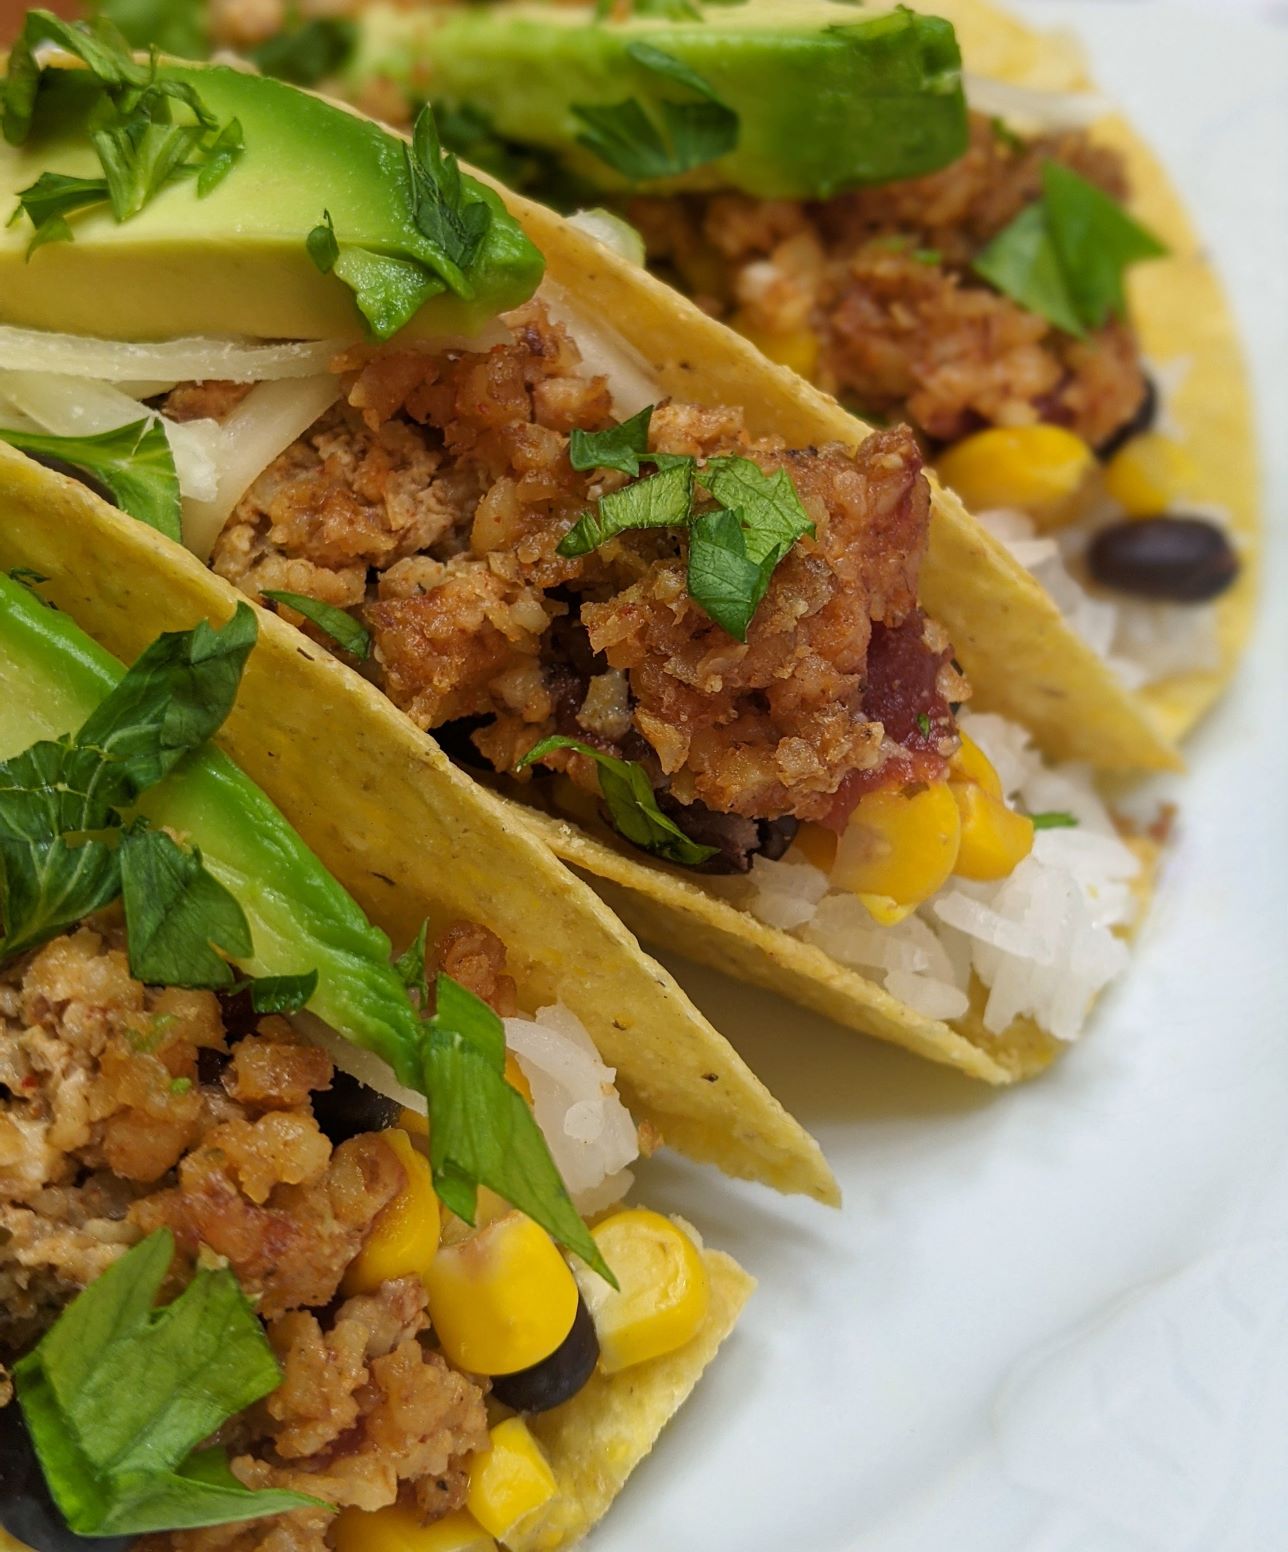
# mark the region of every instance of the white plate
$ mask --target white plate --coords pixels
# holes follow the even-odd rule
[[[1287,549],[1274,534],[1258,640],[1236,691],[1194,741],[1180,837],[1130,979],[1105,1005],[1089,1036],[1042,1082],[998,1096],[678,962],[674,967],[792,1109],[818,1131],[847,1193],[843,1214],[777,1199],[663,1159],[649,1170],[647,1197],[686,1212],[762,1278],[743,1325],[593,1542],[603,1552],[1282,1552],[1288,1548],[1288,939]],[[1157,4],[1035,3],[1025,8],[1040,20],[1075,24],[1091,49],[1097,75],[1162,151],[1206,229],[1238,304],[1257,369],[1271,515],[1283,516],[1288,475],[1288,32],[1236,22],[1220,0],[1185,14]]]

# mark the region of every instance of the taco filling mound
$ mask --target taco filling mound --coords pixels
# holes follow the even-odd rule
[[[1224,300],[1160,167],[1094,94],[1065,39],[1045,39],[980,0],[946,0],[923,15],[879,3],[855,12],[829,0],[754,0],[738,7],[499,3],[405,7],[367,0],[338,18],[301,23],[275,6],[209,8],[207,42],[246,51],[268,72],[315,68],[331,89],[398,123],[432,94],[449,146],[503,179],[565,210],[608,205],[577,218],[869,422],[911,425],[945,483],[1039,581],[1075,629],[1175,735],[1186,730],[1229,678],[1246,628],[1255,539],[1255,472],[1243,375]]]
[[[68,622],[1,578],[0,665],[9,695],[1,717],[4,936],[0,947],[0,1528],[40,1552],[92,1546],[321,1552],[420,1538],[460,1549],[564,1547],[597,1520],[731,1328],[751,1281],[680,1222],[622,1203],[634,1161],[658,1139],[635,1125],[582,1023],[560,1005],[527,1012],[498,935],[473,921],[422,932],[399,958],[261,794],[205,740],[227,713],[256,632],[244,607],[225,628],[162,636],[126,676]],[[91,712],[77,731],[27,744],[78,691]]]
[[[666,292],[593,254],[597,246],[521,200],[508,206],[445,155],[428,109],[406,143],[323,101],[233,69],[122,61],[105,32],[90,35],[45,19],[28,29],[82,55],[89,70],[39,64],[8,169],[21,217],[4,242],[0,394],[11,408],[5,441],[83,480],[210,563],[215,573],[325,646],[483,780],[535,803],[564,859],[639,896],[626,919],[654,936],[666,904],[672,942],[996,1082],[1033,1070],[1080,1030],[1092,999],[1123,966],[1141,869],[1084,774],[1041,767],[1021,726],[994,717],[974,740],[957,717],[972,695],[949,632],[918,601],[936,501],[915,434],[905,427],[867,433],[794,384],[782,417],[800,436],[751,427],[761,393],[781,403],[786,385],[726,331],[692,313],[690,395],[658,393],[641,357],[594,317],[596,306],[662,307]],[[990,604],[957,613],[999,692],[1063,707],[1086,663],[1025,577],[980,543],[957,591]],[[91,129],[106,106],[128,118],[151,91],[196,112],[195,181],[164,184],[121,220],[91,174],[103,155]],[[70,502],[53,591],[75,579],[73,528],[96,520]],[[157,294],[111,285],[93,324],[86,290],[97,278],[156,276]],[[997,634],[1040,663],[1035,681],[980,646]],[[15,520],[6,544],[33,565],[50,535]],[[163,559],[149,606],[167,608],[165,575],[179,560]],[[309,143],[346,167],[347,179],[328,179]],[[141,552],[103,561],[119,581]],[[35,497],[10,481],[14,510]],[[182,333],[204,315],[211,339]]]

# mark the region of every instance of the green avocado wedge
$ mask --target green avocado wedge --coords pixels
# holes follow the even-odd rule
[[[200,847],[208,870],[234,895],[246,914],[254,938],[254,957],[238,962],[240,970],[252,976],[286,976],[318,971],[318,984],[308,1008],[333,1027],[387,1058],[410,1087],[417,1077],[398,1055],[416,1048],[416,1020],[403,984],[390,964],[391,945],[317,859],[270,800],[220,751],[208,746],[187,758],[181,768],[144,796],[140,806],[152,822],[184,836]],[[0,759],[9,759],[39,740],[57,738],[77,728],[121,680],[123,667],[74,625],[66,614],[49,607],[24,585],[0,573]]]
[[[373,78],[393,82],[413,98],[428,92],[445,123],[452,109],[488,124],[502,143],[553,154],[572,177],[595,189],[731,187],[768,198],[823,198],[853,186],[916,176],[947,165],[967,148],[967,126],[959,47],[949,22],[882,3],[861,8],[835,0],[748,0],[743,4],[638,4],[624,21],[597,14],[604,7],[504,0],[496,4],[443,7],[371,4],[361,14],[355,50],[340,79],[348,91]]]
[[[44,175],[93,181],[102,171],[91,136],[103,93],[92,72],[78,68],[45,69],[30,131],[22,142],[0,144],[0,219],[15,217],[0,229],[0,290],[5,324],[139,341],[202,333],[256,338],[353,339],[364,330],[381,339],[402,327],[408,337],[474,336],[495,316],[527,300],[541,280],[543,261],[491,190],[459,173],[460,206],[485,229],[460,269],[443,262],[443,246],[426,230],[442,219],[439,186],[419,176],[405,140],[333,104],[277,82],[222,65],[191,66],[162,62],[155,77],[162,86],[193,90],[217,122],[238,124],[245,145],[226,175],[205,193],[196,177],[171,177],[136,213],[118,221],[104,202],[69,216],[70,239],[31,246],[34,226],[13,203]],[[324,272],[305,237],[320,230],[335,235],[331,265]]]

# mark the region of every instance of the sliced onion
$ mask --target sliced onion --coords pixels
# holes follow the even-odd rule
[[[1022,86],[967,72],[965,76],[966,95],[971,109],[1037,130],[1085,129],[1110,111],[1106,100],[1095,93],[1050,91]]]
[[[150,343],[136,343],[0,326],[0,370],[51,372],[116,382],[231,380],[241,382],[313,377],[325,371],[333,357],[346,347],[344,341],[319,341],[264,343],[235,339],[193,337]]]
[[[202,420],[181,423],[169,421],[111,384],[50,372],[13,372],[0,372],[0,392],[8,403],[47,432],[56,436],[79,437],[92,436],[137,422],[142,416],[160,420],[171,447],[183,496],[208,501],[216,494],[223,439],[218,421]]]
[[[645,264],[646,252],[644,238],[637,228],[615,213],[600,207],[577,211],[569,218],[567,224],[585,233],[633,265],[641,267]]]
[[[603,320],[590,321],[563,288],[546,279],[537,293],[552,320],[561,323],[567,328],[583,359],[587,374],[604,376],[612,394],[616,413],[622,418],[635,414],[659,398],[658,386],[644,358]]]
[[[340,381],[330,373],[300,381],[263,382],[253,389],[221,424],[222,454],[217,487],[209,498],[184,501],[183,532],[185,546],[204,561],[208,559],[216,541],[238,501],[271,463],[323,415],[340,395]]]
[[[398,1081],[389,1065],[376,1053],[353,1043],[312,1013],[302,1011],[290,1015],[290,1022],[309,1041],[327,1051],[337,1068],[376,1092],[384,1095],[402,1107],[424,1112],[425,1096],[404,1086]]]

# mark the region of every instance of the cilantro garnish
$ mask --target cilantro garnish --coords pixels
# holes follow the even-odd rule
[[[0,440],[29,455],[64,463],[100,484],[123,511],[181,543],[181,492],[172,452],[160,419],[153,417],[87,437],[58,436],[0,428]]]
[[[233,994],[248,992],[253,1011],[259,1014],[287,1014],[297,1012],[306,1006],[315,994],[319,981],[319,973],[315,970],[301,974],[255,977],[239,980],[227,990]]]
[[[1100,189],[1060,163],[1048,161],[1043,165],[1043,196],[1023,210],[975,259],[972,268],[995,288],[1064,331],[1079,337],[1102,326],[1111,315],[1121,317],[1125,314],[1124,272],[1132,263],[1165,255],[1167,248]]]
[[[637,42],[627,45],[627,57],[648,72],[699,95],[700,102],[659,99],[655,108],[661,120],[660,128],[636,96],[610,105],[571,104],[571,112],[583,127],[576,141],[624,176],[636,182],[682,174],[729,153],[738,145],[739,115],[723,102],[705,79],[684,62],[647,43]]]
[[[613,469],[632,476],[638,476],[641,462],[647,458],[649,428],[654,407],[649,405],[630,418],[601,432],[590,433],[575,427],[571,432],[569,446],[570,463],[575,470],[585,471],[597,468]]]
[[[264,590],[262,596],[294,609],[327,635],[343,649],[364,661],[369,655],[371,644],[370,633],[363,625],[342,609],[304,595],[282,590]]]
[[[688,592],[704,611],[734,637],[745,642],[750,623],[771,582],[774,571],[798,539],[815,531],[786,470],[767,475],[751,460],[735,456],[713,457],[700,469],[694,459],[678,455],[647,453],[650,407],[618,426],[597,434],[574,433],[569,454],[575,468],[607,467],[637,475],[641,461],[659,463],[659,472],[606,495],[563,536],[557,552],[567,558],[588,553],[622,532],[634,529],[679,527],[689,530]],[[711,511],[695,509],[695,486],[703,487],[718,505]]]
[[[1030,815],[1034,830],[1062,829],[1078,827],[1079,821],[1077,817],[1068,811],[1047,811]]]
[[[202,1445],[229,1420],[280,1386],[281,1373],[259,1320],[230,1270],[198,1268],[182,1293],[166,1307],[155,1303],[174,1256],[171,1231],[161,1228],[128,1252],[72,1301],[37,1346],[14,1365],[17,1396],[47,1484],[71,1531],[83,1536],[132,1535],[238,1522],[319,1504],[318,1500],[285,1490],[250,1491],[232,1476],[224,1447]]]
[[[100,90],[88,116],[88,133],[104,176],[85,180],[48,171],[20,193],[13,219],[24,212],[34,225],[30,254],[50,241],[70,241],[74,234],[67,218],[79,211],[108,203],[118,223],[135,216],[163,189],[183,177],[196,175],[198,197],[204,197],[228,174],[243,149],[241,129],[235,120],[223,126],[208,112],[196,90],[187,83],[159,79],[156,54],[145,65],[134,58],[126,39],[105,16],[88,23],[67,23],[44,11],[31,11],[11,54],[5,81],[3,127],[6,140],[15,145],[25,144],[31,132],[41,92],[49,79],[70,74],[38,60],[36,50],[50,43],[80,59]]]
[[[641,765],[606,753],[578,740],[561,735],[553,735],[540,741],[519,761],[515,771],[522,770],[558,750],[569,749],[593,760],[597,766],[601,793],[606,803],[613,828],[627,840],[669,861],[686,866],[697,866],[716,854],[718,848],[693,842],[660,808],[647,774]]]
[[[251,58],[264,74],[309,88],[338,73],[352,57],[358,41],[358,28],[351,19],[339,16],[317,16],[301,21],[297,13],[285,28],[251,50]]]
[[[430,299],[447,289],[467,301],[476,294],[470,274],[491,227],[494,213],[478,183],[462,174],[456,155],[443,150],[431,108],[427,106],[419,113],[405,157],[409,205],[421,239],[416,256],[397,256],[345,244],[327,211],[306,238],[307,251],[320,272],[333,273],[349,286],[374,338],[380,342],[392,336]]]
[[[929,715],[925,712],[919,712],[916,717],[916,725],[923,738],[930,738],[932,731],[932,724]]]
[[[219,728],[231,708],[256,631],[253,613],[243,604],[225,628],[215,630],[203,622],[192,631],[163,635],[146,651],[74,736],[41,742],[0,765],[0,909],[4,924],[0,960],[27,951],[124,894],[131,960],[141,978],[173,985],[227,985],[233,973],[209,945],[226,940],[229,952],[249,952],[236,946],[248,939],[240,908],[202,867],[199,853],[188,853],[162,833],[149,831],[137,821],[122,833],[125,811]]]
[[[408,990],[417,992],[422,1009],[428,1005],[429,991],[426,973],[426,961],[429,923],[427,918],[422,923],[416,937],[404,952],[394,962],[394,968]]]
[[[474,1222],[478,1184],[482,1182],[547,1229],[555,1239],[574,1250],[615,1288],[617,1283],[572,1204],[527,1102],[504,1076],[506,1045],[502,1021],[490,1007],[452,978],[440,973],[435,982],[435,1012],[425,1025],[427,1032],[422,1054],[424,1086],[431,1097],[430,1155],[435,1191],[447,1207],[467,1222]]]

